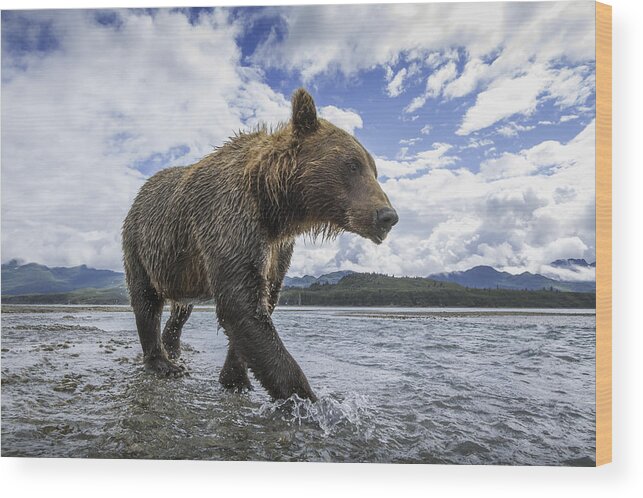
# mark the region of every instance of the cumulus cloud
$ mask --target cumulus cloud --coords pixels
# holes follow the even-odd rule
[[[442,67],[437,71],[431,74],[427,80],[427,93],[429,97],[436,97],[441,94],[444,85],[456,77],[457,73],[456,64],[453,62],[449,62]]]
[[[322,118],[327,120],[351,134],[354,134],[355,128],[362,128],[363,124],[361,116],[354,111],[342,109],[332,105],[319,108],[319,114]]]
[[[394,97],[399,96],[402,92],[402,86],[407,73],[407,68],[402,68],[392,79],[387,86],[387,92],[389,96]]]
[[[397,154],[396,155],[396,159],[399,160],[403,160],[407,158],[407,154],[409,150],[409,147],[408,147],[404,146],[406,147],[401,147]]]
[[[486,147],[494,144],[493,140],[489,139],[480,139],[470,138],[468,142],[465,146],[462,146],[462,149],[477,149],[482,147]]]
[[[497,157],[486,160],[480,165],[480,173],[485,179],[494,180],[504,178],[529,175],[536,170],[536,165],[521,154],[504,153]]]
[[[468,3],[444,4],[376,4],[370,5],[312,6],[280,9],[278,13],[286,23],[284,32],[270,36],[253,55],[253,60],[272,66],[299,71],[306,81],[320,74],[338,71],[350,76],[369,68],[394,64],[399,61],[402,53],[411,61],[421,61],[429,66],[444,61],[444,53],[454,57],[453,47],[466,46],[472,60],[481,60],[486,56],[503,49],[508,51],[498,65],[525,62],[535,55],[550,60],[564,55],[573,60],[593,58],[593,38],[589,34],[593,25],[593,7],[585,2],[543,3],[528,5],[507,3],[486,4]],[[357,25],[353,19],[369,19],[368,23]],[[323,46],[315,42],[320,39],[329,40]],[[332,36],[328,36],[328,26],[333,26]]]
[[[543,91],[543,75],[541,71],[533,71],[526,75],[514,78],[506,78],[497,81],[486,90],[478,94],[475,104],[466,111],[460,128],[455,132],[459,135],[467,135],[474,131],[488,127],[501,120],[516,114],[529,115],[535,111],[539,96]]]
[[[446,154],[453,148],[450,144],[440,143],[434,143],[431,149],[420,151],[408,157],[408,147],[402,147],[399,152],[397,161],[389,160],[385,158],[377,157],[378,173],[382,176],[390,178],[397,178],[412,175],[424,169],[441,168],[454,164],[458,159],[456,156]]]
[[[596,277],[596,267],[581,267],[577,266],[570,268],[562,268],[549,265],[542,265],[538,272],[543,275],[555,280],[570,281],[595,281]]]
[[[533,114],[542,98],[553,100],[559,108],[565,108],[582,104],[591,96],[595,84],[593,74],[584,66],[571,69],[567,68],[559,69],[549,67],[545,65],[533,64],[525,74],[515,77],[500,78],[491,83],[488,88],[478,94],[474,105],[468,109],[459,128],[456,132],[459,135],[467,135],[475,131],[486,128],[506,118],[516,115],[529,116]],[[510,134],[512,131],[510,127],[500,128]],[[513,131],[520,131],[515,125]]]
[[[481,81],[489,80],[493,78],[490,70],[491,64],[485,64],[480,58],[471,58],[466,64],[463,71],[458,78],[453,80],[445,87],[443,92],[446,97],[452,99],[462,97],[469,94],[475,90]]]
[[[422,139],[421,137],[415,137],[417,138],[405,139],[401,139],[399,142],[400,145],[414,145],[419,142],[423,140]]]
[[[445,84],[455,78],[457,73],[456,64],[453,62],[449,62],[436,71],[431,74],[427,79],[425,92],[421,95],[413,99],[409,105],[405,107],[404,112],[409,113],[414,112],[424,106],[426,102],[429,98],[436,97],[440,95]]]
[[[420,72],[420,65],[417,63],[413,63],[408,66],[401,69],[394,75],[390,67],[386,66],[387,72],[387,78],[389,81],[386,88],[387,94],[391,97],[398,97],[405,89],[404,87],[408,80]]]
[[[500,127],[495,131],[501,135],[507,137],[512,137],[517,136],[521,132],[530,131],[536,127],[533,125],[521,125],[514,122],[510,122]]]

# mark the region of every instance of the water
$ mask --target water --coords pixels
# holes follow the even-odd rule
[[[228,342],[222,331],[217,332],[213,311],[195,311],[184,328],[183,358],[192,375],[184,379],[160,379],[144,371],[132,313],[116,307],[27,307],[2,314],[2,456],[364,462],[552,465],[594,465],[595,446],[595,315],[591,312],[509,313],[408,309],[277,309],[273,318],[283,340],[303,369],[320,399],[315,405],[303,400],[272,402],[256,381],[254,392],[233,395],[220,388],[217,380]]]

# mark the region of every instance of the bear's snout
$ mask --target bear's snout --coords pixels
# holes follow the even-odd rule
[[[399,217],[394,209],[389,207],[385,207],[377,210],[376,219],[379,227],[388,231],[399,221]]]
[[[378,245],[382,243],[392,228],[399,220],[397,213],[393,208],[388,206],[375,210],[373,217],[373,223],[367,233],[363,234],[363,236],[369,239]],[[355,232],[359,234],[363,232]]]

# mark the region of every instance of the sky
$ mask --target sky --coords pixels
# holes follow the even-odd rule
[[[192,164],[240,130],[289,119],[291,92],[303,85],[314,96],[320,115],[351,133],[371,152],[377,164],[380,182],[401,218],[382,246],[348,233],[328,242],[298,240],[289,276],[348,270],[417,276],[487,265],[513,273],[531,271],[562,279],[594,279],[593,268],[576,274],[548,264],[556,259],[581,258],[595,262],[595,79],[594,2],[335,5],[250,8],[2,11],[2,228],[2,262],[15,258],[56,266],[80,265],[122,270],[120,225],[143,182],[163,167]]]

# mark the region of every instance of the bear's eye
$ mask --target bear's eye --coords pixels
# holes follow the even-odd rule
[[[350,165],[350,171],[353,172],[358,172],[360,168],[360,166],[358,162],[351,162]]]

